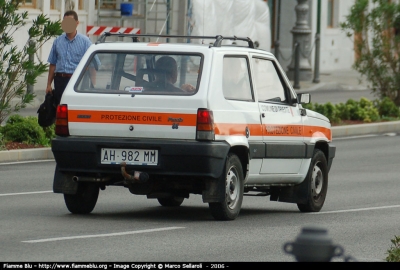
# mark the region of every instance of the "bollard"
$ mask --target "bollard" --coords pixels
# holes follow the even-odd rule
[[[292,86],[296,89],[300,89],[299,79],[300,73],[300,45],[297,41],[294,46],[295,46],[295,51],[294,58],[295,56],[294,73],[294,86]]]
[[[320,51],[320,35],[318,34],[317,33],[315,38],[316,46],[315,56],[314,73],[314,77],[313,81],[314,83],[318,83],[320,82],[319,73]]]
[[[285,243],[283,247],[284,251],[288,254],[294,255],[298,262],[330,262],[333,257],[338,257],[344,255],[344,250],[341,246],[332,244],[332,239],[328,236],[327,229],[317,226],[307,226],[303,227],[301,232],[298,236],[295,242],[289,242]]]

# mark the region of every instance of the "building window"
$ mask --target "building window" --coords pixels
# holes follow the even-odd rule
[[[26,8],[36,8],[36,0],[22,0],[20,4],[21,7]]]
[[[327,15],[327,24],[328,28],[337,28],[338,26],[338,1],[336,0],[328,0],[327,4],[328,4],[327,10],[328,8]]]
[[[96,0],[95,6],[96,10],[100,4],[100,6],[101,9],[116,9],[116,1],[114,0]]]
[[[58,8],[56,7],[60,5],[58,3],[56,6],[56,0],[50,0],[50,10],[51,8],[53,10]],[[84,8],[84,0],[79,0],[78,3],[78,8],[79,10],[83,10]]]

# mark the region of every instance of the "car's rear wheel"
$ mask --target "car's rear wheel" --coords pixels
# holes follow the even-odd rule
[[[69,211],[74,214],[87,214],[91,212],[94,208],[97,202],[98,197],[99,193],[99,188],[97,185],[90,183],[79,183],[78,189],[76,194],[64,194],[65,203]]]
[[[317,149],[314,152],[313,156],[307,176],[304,181],[308,181],[307,199],[307,203],[297,203],[298,209],[302,212],[319,212],[323,205],[327,194],[328,182],[328,171],[326,158],[324,154],[321,150]]]
[[[229,154],[226,161],[224,178],[225,184],[225,193],[224,191],[225,199],[221,202],[215,202],[209,203],[209,207],[212,215],[216,220],[234,220],[239,214],[241,207],[243,198],[244,182],[243,172],[241,163],[239,158],[234,154]]]
[[[165,207],[177,207],[179,206],[183,203],[184,199],[183,197],[168,197],[166,198],[157,198],[157,199],[160,204],[161,205]]]

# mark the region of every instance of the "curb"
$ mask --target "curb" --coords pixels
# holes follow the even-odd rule
[[[343,126],[338,126],[332,127],[332,138],[339,137],[357,136],[361,135],[374,134],[394,132],[400,132],[400,121],[390,121],[392,122],[374,123],[366,124],[362,124]],[[0,163],[15,162],[29,161],[42,160],[54,160],[54,157],[50,147],[46,148],[24,149],[18,150],[0,151]]]
[[[0,151],[0,163],[15,162],[27,161],[42,160],[54,160],[54,157],[51,148],[36,148],[34,149],[24,149],[16,150]]]
[[[338,137],[342,137],[362,135],[373,134],[385,133],[394,132],[400,132],[400,121],[391,121],[389,122],[374,123],[364,124],[358,124],[346,126],[338,126],[332,127],[332,138]]]

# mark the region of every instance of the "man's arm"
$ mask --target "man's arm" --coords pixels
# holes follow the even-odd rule
[[[89,66],[89,74],[91,82],[94,88],[96,87],[96,69],[93,67]]]
[[[48,79],[47,83],[46,94],[48,93],[52,93],[52,89],[51,85],[53,81],[55,73],[56,65],[50,64],[49,68]]]

